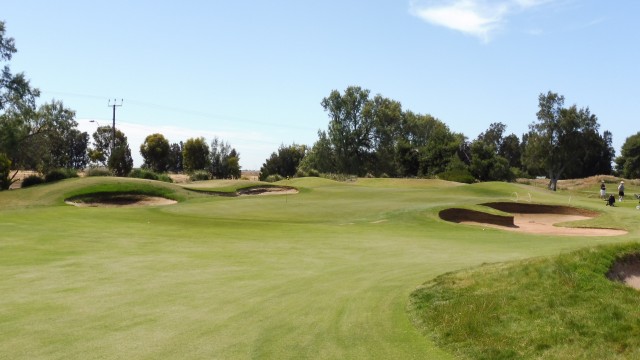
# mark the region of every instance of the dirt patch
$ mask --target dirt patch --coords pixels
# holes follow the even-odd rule
[[[132,194],[115,194],[113,195],[89,196],[68,199],[64,202],[70,205],[81,207],[128,207],[151,206],[171,205],[177,203],[176,201],[160,197]]]
[[[168,175],[174,183],[179,184],[185,184],[191,182],[190,177],[189,175],[183,174],[179,174],[169,173]]]
[[[440,217],[444,220],[452,222],[470,224],[499,229],[537,234],[573,236],[615,236],[627,234],[625,230],[594,228],[572,228],[555,226],[555,224],[588,219],[595,217],[599,214],[590,210],[561,206],[537,204],[509,203],[487,203],[482,205],[513,214],[512,216],[506,216],[490,214],[479,211],[464,209],[448,209],[440,212]]]
[[[616,260],[606,275],[608,279],[624,283],[633,288],[640,290],[640,254],[630,254]]]
[[[34,175],[40,175],[38,172],[34,171],[24,171],[20,170],[20,172],[19,170],[13,179],[15,181],[11,184],[9,189],[17,189],[21,188],[23,180],[29,176]],[[11,170],[10,175],[11,178],[16,172],[15,170]]]

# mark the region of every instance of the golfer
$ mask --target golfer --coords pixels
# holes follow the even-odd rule
[[[624,181],[621,181],[618,187],[619,198],[619,202],[622,202],[624,197]]]
[[[603,179],[600,186],[600,195],[601,199],[605,199],[606,201],[606,187],[605,182]]]

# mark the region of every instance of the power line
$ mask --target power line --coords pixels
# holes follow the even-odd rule
[[[113,113],[112,134],[112,146],[111,150],[112,154],[115,149],[116,131],[115,125],[116,115],[116,107],[121,107],[123,103],[123,99],[121,99],[119,106],[117,103],[117,99],[114,99],[114,103],[112,105],[110,100],[109,99],[108,106],[113,108]]]
[[[173,107],[148,102],[133,100],[128,98],[128,104],[133,104],[144,107],[169,111],[180,114],[187,114],[205,118],[239,122],[262,125],[279,128],[306,130],[310,130],[315,131],[319,129],[309,126],[303,126],[288,124],[284,126],[280,123],[276,123],[272,122],[255,120],[232,116],[216,114],[205,112]],[[83,98],[104,99],[106,96],[99,96],[95,95],[53,91],[42,91],[42,93],[57,95]]]

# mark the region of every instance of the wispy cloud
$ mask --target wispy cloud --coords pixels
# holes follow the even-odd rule
[[[433,25],[446,27],[478,38],[484,42],[489,42],[494,34],[503,27],[509,16],[524,11],[552,2],[557,0],[412,0],[410,4],[410,13]]]

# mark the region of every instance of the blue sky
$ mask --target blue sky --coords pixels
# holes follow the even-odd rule
[[[9,64],[13,72],[24,72],[42,92],[41,102],[57,99],[75,111],[80,129],[92,133],[96,126],[92,119],[105,126],[111,123],[110,99],[123,99],[123,106],[117,108],[116,126],[128,136],[136,166],[142,165],[138,147],[147,135],[160,131],[173,143],[201,135],[210,142],[216,135],[239,150],[242,169],[257,169],[280,144],[314,144],[319,129],[327,129],[328,119],[319,102],[332,91],[356,85],[400,102],[404,110],[433,115],[472,140],[494,122],[506,123],[508,132],[521,136],[535,119],[538,94],[551,90],[565,96],[567,106],[588,107],[598,117],[601,131],[611,130],[617,154],[626,138],[640,131],[638,119],[640,90],[639,1],[563,0],[356,0],[295,1],[291,0],[253,1],[104,1],[4,1],[0,16],[5,22],[7,34],[15,39],[18,52]]]

